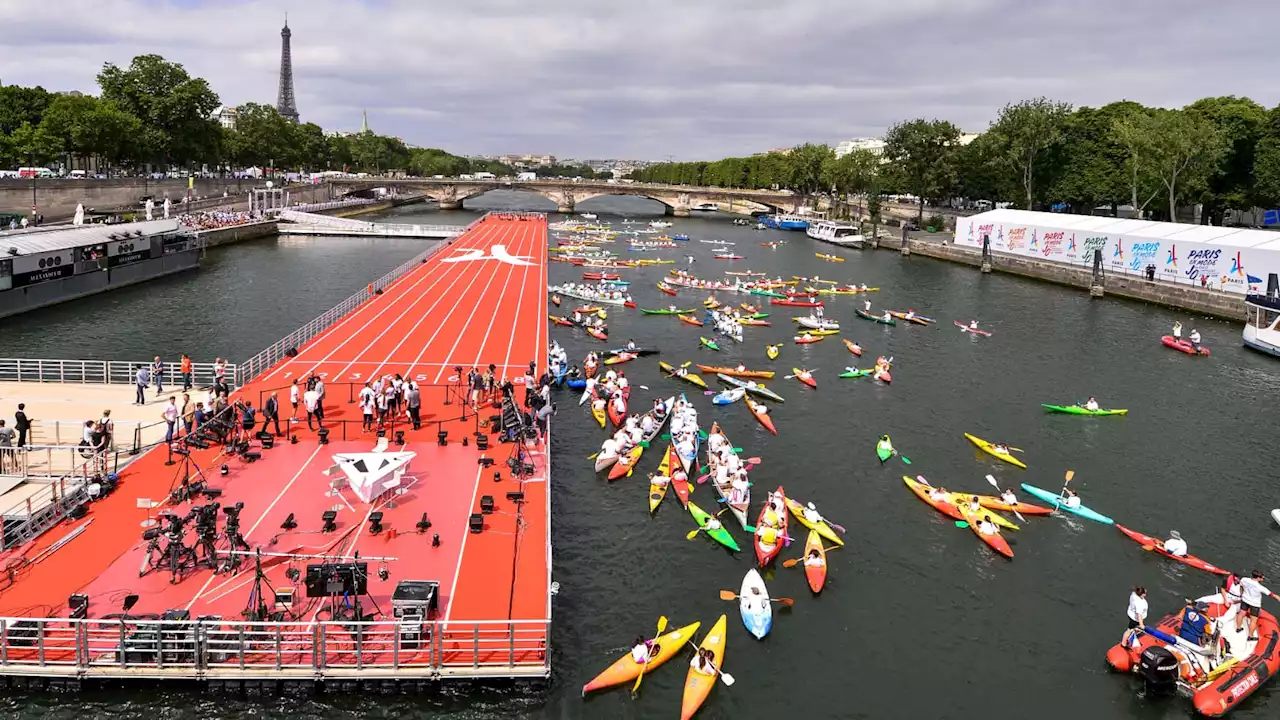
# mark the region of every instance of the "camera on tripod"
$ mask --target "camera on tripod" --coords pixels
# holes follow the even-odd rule
[[[191,514],[195,519],[195,529],[197,537],[201,539],[211,539],[217,535],[217,513],[220,505],[217,501],[208,504],[193,506]]]
[[[180,516],[171,512],[163,512],[158,515],[160,521],[167,524],[162,532],[168,541],[172,543],[181,543],[184,534],[186,522],[190,519],[190,516]]]

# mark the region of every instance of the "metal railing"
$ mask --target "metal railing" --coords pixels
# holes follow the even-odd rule
[[[545,677],[549,675],[549,620],[450,622],[377,621],[261,622],[224,621],[220,619],[163,620],[154,615],[116,616],[102,619],[39,618],[0,618],[0,674],[74,677],[89,673],[100,676],[169,677],[192,679],[250,677],[310,678],[339,677],[359,672],[361,678],[502,677]]]
[[[65,477],[68,472],[74,473],[95,456],[94,450],[74,444],[56,446],[50,445],[31,445],[20,448],[0,448],[0,477],[20,478],[26,481],[46,481],[52,479]],[[122,451],[117,449],[113,438],[112,446],[103,451],[116,458],[122,452],[130,452],[130,447]]]
[[[51,482],[45,483],[35,492],[7,504],[0,511],[0,550],[5,550],[25,543],[39,536],[62,520],[74,508],[88,501],[88,486],[106,475],[118,472],[119,454],[103,450],[84,459],[73,469]]]
[[[143,366],[151,368],[151,361],[121,361],[3,358],[0,362],[0,382],[40,382],[131,385],[135,383],[137,369]],[[216,363],[192,363],[192,380],[194,385],[200,387],[212,386],[216,375]],[[182,388],[183,380],[180,363],[167,361],[162,378],[164,386],[176,389]],[[233,385],[238,385],[238,367],[228,362],[225,366],[226,380]],[[152,378],[152,387],[156,381]]]
[[[307,213],[292,208],[278,212],[278,219],[302,225],[330,228],[358,233],[376,233],[386,235],[420,236],[426,234],[459,234],[464,230],[460,226],[443,224],[413,224],[381,223]],[[281,230],[287,232],[287,226]]]
[[[266,348],[248,360],[237,365],[238,378],[247,383],[289,356],[289,351],[297,349],[329,328],[336,322],[396,280],[427,260],[432,255],[448,245],[445,243],[439,243],[392,270],[291,333]],[[487,213],[465,227],[462,232],[467,232],[485,220]]]
[[[33,421],[28,435],[31,447],[40,446],[63,447],[78,445],[82,440],[85,427],[85,420],[58,420],[38,419]],[[138,429],[154,427],[158,423],[146,423],[134,420],[119,420],[113,422],[115,429],[110,446],[106,449],[119,452],[132,451],[136,452],[139,445]]]
[[[306,213],[350,207],[355,207],[374,204],[386,201],[383,199],[353,198],[313,203],[299,203],[285,208],[266,211],[270,214],[285,212],[297,212]]]

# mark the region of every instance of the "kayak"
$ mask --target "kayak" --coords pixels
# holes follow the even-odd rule
[[[748,570],[742,582],[739,601],[742,620],[748,631],[758,639],[763,639],[770,631],[772,624],[772,604],[769,599],[768,592],[762,578],[756,568]]]
[[[745,259],[745,256],[729,253],[717,253],[712,255],[714,259],[729,260]]]
[[[775,376],[775,371],[750,370],[739,370],[735,368],[699,364],[695,364],[702,372],[721,374],[734,377],[771,379]]]
[[[873,370],[863,370],[850,367],[846,367],[846,372],[841,373],[838,377],[843,378],[857,378],[873,374]]]
[[[1079,405],[1062,406],[1047,404],[1042,404],[1042,406],[1052,412],[1079,415],[1106,416],[1119,415],[1126,415],[1129,409],[1101,409],[1094,411],[1089,410]]]
[[[1083,506],[1071,507],[1063,504],[1059,494],[1055,494],[1037,487],[1022,482],[1021,486],[1024,491],[1059,509],[1067,511],[1095,521],[1110,525],[1115,523],[1112,519]]]
[[[698,646],[700,651],[704,649],[711,652],[713,672],[709,674],[700,671],[691,666],[687,672],[682,699],[681,720],[690,720],[704,702],[715,685],[724,659],[727,623],[727,616],[722,614]]]
[[[1210,349],[1200,346],[1198,354],[1194,346],[1190,341],[1183,339],[1176,339],[1171,336],[1166,335],[1161,337],[1162,343],[1166,346],[1189,355],[1210,356]]]
[[[607,333],[599,329],[593,327],[587,329],[586,332],[597,339],[603,341],[607,341],[608,337]]]
[[[853,354],[857,356],[861,356],[863,351],[861,347],[856,343],[846,338],[843,341],[848,350]]]
[[[824,336],[813,334],[806,332],[793,338],[795,343],[800,344],[807,344],[819,342],[823,340]]]
[[[793,368],[793,373],[796,379],[802,383],[812,388],[816,389],[817,385],[816,381],[808,371],[803,371],[797,368]]]
[[[792,276],[792,281],[799,281],[815,283],[821,283],[831,285],[837,285],[837,281],[814,278],[810,278],[801,276]]]
[[[644,448],[640,445],[636,445],[618,457],[609,472],[607,478],[610,482],[631,474]]]
[[[770,302],[773,305],[799,307],[822,307],[824,303],[820,300],[789,299],[784,297],[771,297]]]
[[[659,290],[665,293],[673,296],[677,296],[677,291],[673,288],[661,283],[658,283],[657,286]]]
[[[1008,512],[1016,511],[1023,515],[1049,515],[1053,513],[1052,508],[1021,502],[1012,505],[1003,501],[1000,497],[984,495],[978,495],[980,505],[986,508]],[[973,496],[965,494],[969,497]]]
[[[672,377],[684,380],[707,390],[706,382],[699,376],[693,373],[687,373],[683,375],[676,374],[678,369],[663,361],[659,362],[660,369]]]
[[[695,316],[691,315],[682,314],[678,316],[680,321],[696,326],[700,327],[704,325],[703,321]]]
[[[765,521],[769,508],[768,498],[761,507],[756,524],[757,529],[754,536],[754,546],[759,567],[765,567],[776,558],[783,546],[787,542],[788,514],[784,506],[778,514],[778,522],[775,530],[777,535],[775,544],[766,544],[762,539],[761,533],[765,528]],[[785,499],[785,492],[780,485],[774,494]]]
[[[960,505],[958,508],[969,527],[984,543],[1000,554],[1008,558],[1013,558],[1013,551],[998,530],[992,534],[983,533],[978,526],[983,517],[989,517],[994,521],[999,517],[993,513],[989,515],[980,516],[970,510],[964,505]]]
[[[562,301],[558,295],[552,295],[551,299],[552,303],[559,307]]]
[[[906,313],[897,311],[889,311],[890,315],[898,319],[922,325],[928,325],[936,321],[932,318],[929,318],[924,316],[914,315],[908,318]]]
[[[750,398],[745,399],[748,408],[751,413],[764,428],[776,437],[777,433],[776,428],[771,417],[767,413],[767,409],[761,404],[756,402]]]
[[[606,352],[612,355],[619,355],[625,353],[631,353],[637,356],[644,357],[652,355],[659,354],[660,350],[656,348],[629,348],[623,347],[608,350]]]
[[[567,388],[576,389],[581,389],[585,388],[586,384],[586,379],[575,379],[571,378],[566,381]]]
[[[840,257],[836,256],[819,253],[815,253],[815,257],[829,261],[834,262],[845,262],[845,258]]]
[[[670,443],[656,472],[657,476],[669,478],[673,466],[679,467],[679,459],[673,444]],[[656,484],[651,482],[649,492],[649,510],[652,515],[666,495],[667,487],[671,482]]]
[[[768,345],[766,348],[766,354],[770,360],[776,359],[780,353],[780,345]]]
[[[877,442],[876,448],[876,452],[879,458],[882,463],[886,461],[895,454],[891,441],[892,440],[882,439]]]
[[[969,502],[975,495],[969,493],[957,492],[952,494],[951,501],[962,514],[966,512],[974,512],[969,506]],[[993,523],[1000,527],[1011,530],[1019,530],[1020,526],[998,514],[992,513],[991,516]],[[979,499],[979,506],[983,507],[981,500],[981,496],[977,496]]]
[[[787,496],[784,500],[789,511],[804,526],[817,532],[821,537],[843,547],[844,542],[824,518],[815,523],[810,521],[803,514],[807,506]]]
[[[740,549],[736,541],[725,527],[722,526],[714,530],[705,530],[704,532],[714,540],[727,547],[735,551],[739,551]],[[687,503],[688,509],[700,528],[704,528],[707,521],[711,516],[691,501]]]
[[[871,321],[892,326],[897,324],[896,320],[890,319],[887,320],[882,316],[873,315],[861,309],[855,309],[855,312],[858,316]]]
[[[621,364],[635,359],[640,356],[636,353],[630,352],[624,352],[612,356],[604,360],[604,364],[609,365]]]
[[[918,476],[918,480],[904,475],[903,480],[912,491],[918,497],[929,505],[943,514],[955,520],[962,520],[963,516],[955,505],[949,500],[934,500],[929,493],[930,487],[922,476]]]
[[[582,691],[584,695],[588,692],[627,683],[639,676],[643,668],[645,674],[664,663],[687,646],[687,642],[692,639],[700,626],[699,621],[660,636],[654,642],[659,648],[657,654],[652,654],[646,663],[636,663],[629,651],[622,657],[584,686]]]
[[[619,411],[613,398],[609,399],[606,410],[608,418],[613,425],[617,428],[622,427],[627,417],[627,399],[624,395],[622,399],[623,403],[623,408]]]
[[[660,418],[656,416],[654,410],[650,409],[645,415],[653,420],[652,429],[646,434],[642,435],[641,443],[620,457],[610,472],[608,479],[612,481],[624,476],[630,477],[634,471],[635,465],[643,453],[644,449],[656,438],[670,417],[670,412],[674,404],[675,398],[669,397],[662,402],[664,410]]]
[[[883,382],[887,384],[891,384],[892,380],[891,374],[887,371],[874,371],[874,378]]]
[[[1160,539],[1132,530],[1116,523],[1115,527],[1126,536],[1152,551],[1172,560],[1183,563],[1197,569],[1216,574],[1228,575],[1230,572],[1194,556],[1189,555],[1179,556],[1171,554],[1164,550]]]
[[[755,327],[771,326],[771,321],[743,317],[739,317],[738,320],[739,324],[746,326],[757,326]]]
[[[827,575],[827,569],[825,551],[821,537],[816,531],[811,529],[807,536],[804,555],[804,570],[807,582],[812,592],[816,594],[821,592],[824,586]],[[822,561],[820,565],[808,565],[809,554],[816,549]]]
[[[750,295],[754,295],[768,297],[772,299],[785,299],[786,295],[762,288],[753,288],[748,291]]]
[[[601,428],[606,428],[606,423],[607,413],[606,409],[607,401],[605,401],[605,405],[600,405],[595,401],[592,402],[592,414],[599,424]]]
[[[549,315],[549,319],[557,326],[572,326],[575,324],[570,320],[560,316],[553,315]]]
[[[822,337],[839,334],[839,329],[808,329],[804,333],[813,336],[818,336]]]
[[[714,340],[710,340],[704,337],[700,337],[700,341],[701,345],[713,350],[719,351],[720,349],[718,345]]]
[[[969,327],[969,325],[960,321],[953,321],[955,325],[959,327],[964,331],[977,335],[988,337],[992,335],[991,332],[979,329]]]
[[[712,399],[713,405],[729,405],[741,399],[745,394],[745,389],[741,388],[727,389],[715,395]]]
[[[652,315],[683,315],[693,313],[696,311],[691,309],[686,310],[676,309],[678,310],[664,309],[652,309],[640,308],[641,314]]]
[[[751,381],[745,381],[721,373],[717,374],[717,378],[729,385],[745,389],[749,393],[763,397],[776,402],[785,402],[784,398],[779,395],[762,384]]]
[[[1001,452],[996,450],[993,444],[968,433],[964,433],[965,437],[976,446],[983,451],[993,456],[1023,469],[1027,467],[1023,462],[1008,452]]]

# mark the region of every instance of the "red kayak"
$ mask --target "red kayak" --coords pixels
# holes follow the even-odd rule
[[[878,372],[874,374],[874,378],[882,381],[887,384],[891,384],[892,380],[892,376],[889,372],[885,371],[886,372]]]
[[[794,337],[794,342],[798,344],[807,344],[823,341],[823,336],[808,335],[807,333]]]
[[[796,298],[813,297],[817,295],[817,291],[808,291],[788,290],[784,293],[790,298]]]
[[[988,337],[992,335],[992,333],[984,330],[971,328],[965,323],[958,321],[953,321],[955,325],[959,327],[964,331],[978,335]]]
[[[1125,535],[1137,542],[1145,548],[1149,547],[1151,551],[1161,555],[1172,560],[1186,564],[1197,569],[1216,574],[1226,575],[1230,572],[1191,555],[1181,556],[1172,555],[1164,550],[1160,539],[1127,528],[1116,523],[1116,528]]]
[[[589,273],[583,273],[583,279],[590,280],[619,280],[621,276],[617,274],[601,273],[587,272]]]
[[[780,552],[784,544],[784,540],[788,532],[788,515],[784,501],[780,499],[779,504],[780,510],[775,513],[778,518],[778,523],[776,529],[776,542],[769,547],[764,544],[759,533],[754,536],[755,551],[759,566],[763,568],[773,561]],[[757,528],[763,528],[769,505],[767,499],[758,516]],[[775,493],[782,498],[786,498],[783,488],[779,486]]]
[[[861,356],[863,351],[861,347],[856,343],[848,339],[844,339],[844,343],[850,352],[857,356]]]
[[[1209,349],[1201,346],[1197,354],[1195,347],[1190,341],[1183,339],[1176,339],[1171,336],[1166,335],[1161,337],[1161,342],[1166,346],[1172,349],[1191,355],[1209,356],[1211,354]]]
[[[712,256],[716,259],[729,260],[744,259],[744,256],[733,254],[716,254]]]
[[[816,389],[817,385],[816,381],[809,372],[802,373],[796,372],[795,377],[798,381],[811,388]],[[793,368],[793,372],[797,369]]]
[[[820,307],[824,305],[823,301],[813,300],[783,299],[775,298],[771,298],[769,302],[773,305],[782,306],[807,307]]]
[[[665,293],[673,296],[677,296],[677,291],[674,289],[661,283],[660,282],[657,286],[659,290]]]
[[[607,333],[597,328],[592,327],[587,329],[587,333],[591,335],[597,339],[603,341],[607,341],[608,337]]]
[[[627,402],[625,396],[623,399],[623,410],[620,412],[616,410],[616,402],[611,398],[608,403],[606,410],[607,416],[611,423],[617,428],[622,427],[627,419]]]
[[[776,429],[771,417],[764,411],[764,407],[748,396],[744,399],[751,413],[763,427],[773,435],[777,435]]]
[[[633,309],[637,308],[637,305],[632,301],[626,301],[628,302],[624,302],[624,306]]]
[[[550,315],[549,317],[554,324],[560,326],[572,326],[575,324],[568,319],[560,316]]]

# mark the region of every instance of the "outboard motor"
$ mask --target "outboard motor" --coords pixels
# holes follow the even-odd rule
[[[1138,672],[1144,684],[1144,694],[1149,697],[1158,696],[1171,696],[1176,694],[1179,677],[1179,663],[1176,657],[1167,648],[1157,645],[1146,647],[1140,657]]]

